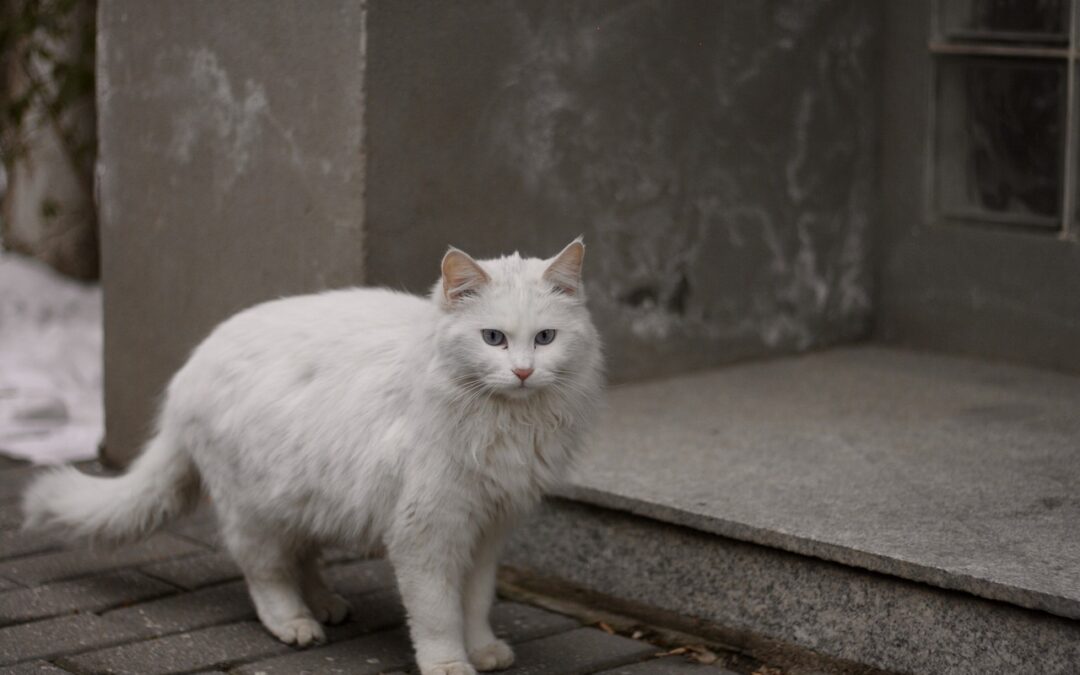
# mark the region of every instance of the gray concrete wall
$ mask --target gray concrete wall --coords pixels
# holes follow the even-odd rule
[[[881,102],[882,135],[881,156],[878,262],[876,337],[891,343],[1023,362],[1080,373],[1080,244],[1075,240],[1063,240],[1049,234],[966,225],[934,224],[929,217],[926,152],[930,117],[931,62],[927,47],[929,32],[929,0],[886,3]]]
[[[167,3],[103,0],[100,6],[101,195],[106,337],[106,398],[109,456],[121,461],[138,449],[165,381],[212,326],[238,309],[269,297],[364,281],[425,292],[448,242],[484,257],[510,251],[549,254],[583,231],[590,246],[587,267],[593,307],[610,348],[614,380],[635,379],[859,338],[867,332],[871,293],[867,234],[874,182],[877,4],[854,0],[717,3],[704,0],[664,3],[612,0],[566,3],[479,1],[444,3],[395,0],[307,3],[289,0]]]
[[[364,3],[326,0],[314,6],[298,0],[158,3],[141,0],[99,0],[100,199],[105,301],[105,361],[108,459],[121,462],[136,453],[145,436],[161,390],[195,344],[219,321],[243,307],[276,296],[357,283],[363,279],[363,174]]]
[[[372,3],[369,14],[367,267],[369,282],[425,291],[437,276],[437,263],[448,242],[484,257],[512,250],[549,255],[578,233],[586,233],[590,302],[606,336],[615,380],[654,376],[751,356],[806,349],[864,336],[871,307],[868,238],[875,161],[877,85],[875,51],[879,4],[861,0],[750,2],[687,1],[662,3],[618,0],[543,3],[498,0],[443,3],[398,0]]]

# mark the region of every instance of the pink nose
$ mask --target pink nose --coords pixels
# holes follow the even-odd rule
[[[515,368],[511,371],[523,382],[534,372],[532,368]]]

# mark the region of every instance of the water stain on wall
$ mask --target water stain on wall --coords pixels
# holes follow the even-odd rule
[[[866,238],[873,176],[874,86],[870,76],[876,10],[871,4],[848,0],[725,3],[703,2],[658,3],[643,1],[584,3],[504,3],[474,24],[450,11],[424,20],[438,23],[438,31],[399,25],[392,36],[409,41],[412,58],[470,61],[467,52],[483,52],[489,59],[466,70],[432,65],[442,77],[402,92],[413,107],[441,104],[468,90],[473,116],[445,124],[465,143],[453,146],[460,158],[426,147],[427,166],[393,173],[398,198],[403,181],[413,181],[422,207],[381,201],[382,155],[394,151],[388,141],[446,143],[421,128],[428,119],[400,104],[392,129],[379,114],[381,88],[376,75],[369,98],[371,250],[376,252],[384,229],[430,218],[437,232],[458,244],[492,220],[505,230],[485,237],[505,248],[556,250],[562,238],[586,231],[591,302],[610,346],[616,379],[643,377],[765,353],[807,349],[863,335],[871,309]],[[413,281],[374,261],[372,282]],[[373,30],[369,64],[374,74],[385,56]],[[372,19],[395,23],[382,9]]]

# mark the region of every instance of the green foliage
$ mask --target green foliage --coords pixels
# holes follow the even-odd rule
[[[93,21],[79,21],[80,17],[94,17],[95,0],[0,0],[0,158],[7,167],[24,151],[26,140],[32,124],[50,124],[58,132],[67,155],[81,173],[89,175],[96,151],[94,130],[79,129],[64,113],[79,105],[92,103],[94,94],[95,36]],[[61,47],[73,41],[76,48]]]

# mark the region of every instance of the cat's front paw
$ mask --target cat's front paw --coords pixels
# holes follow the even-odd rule
[[[482,671],[501,670],[513,665],[514,659],[513,651],[507,643],[501,640],[497,640],[487,645],[470,651],[469,656],[470,660],[477,670]]]
[[[421,675],[477,675],[477,671],[471,664],[463,662],[457,661],[456,662],[429,664],[420,664]]]
[[[323,643],[326,639],[322,626],[311,617],[303,617],[284,621],[273,625],[265,624],[268,630],[284,643],[289,644],[294,644],[299,647],[306,647],[316,643]]]
[[[326,592],[309,602],[309,607],[316,620],[322,623],[333,624],[341,623],[352,611],[352,606],[346,599],[336,593]]]

